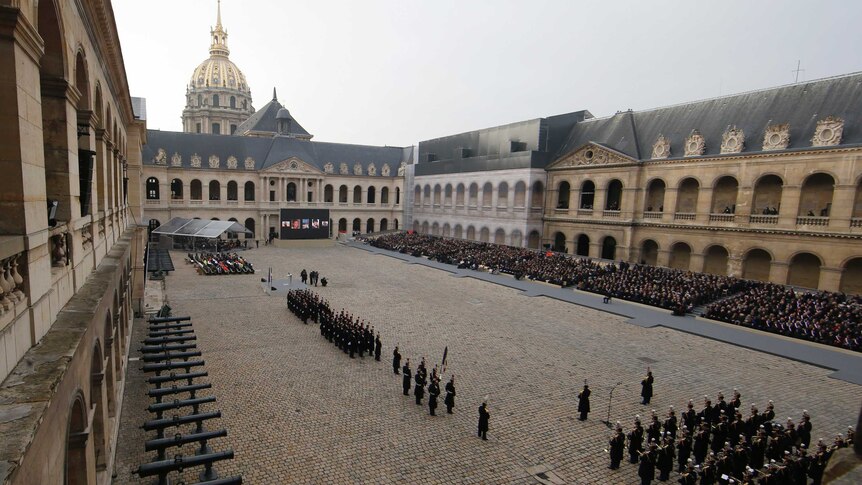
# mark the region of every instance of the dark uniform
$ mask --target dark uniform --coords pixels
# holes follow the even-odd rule
[[[454,374],[448,383],[445,385],[446,395],[444,402],[447,408],[447,414],[453,414],[452,409],[455,405],[455,400],[456,392],[454,382]]]
[[[425,378],[423,373],[418,369],[414,377],[415,384],[414,389],[415,401],[417,405],[421,405],[421,402],[424,396],[424,392]]]
[[[382,343],[378,334],[375,339],[375,359],[376,361],[380,361],[381,354],[382,350]]]
[[[648,370],[647,377],[642,380],[642,390],[641,394],[642,398],[642,404],[646,405],[650,403],[651,398],[653,395],[653,385],[654,379],[650,370],[649,372]]]
[[[648,452],[641,453],[639,458],[638,475],[640,477],[642,485],[650,485],[652,480],[655,478],[655,464],[650,453]]]
[[[437,400],[440,393],[440,389],[436,379],[432,379],[430,385],[428,386],[429,400],[428,404],[429,406],[429,414],[433,416],[435,415],[435,411],[437,407]]]
[[[396,346],[393,352],[393,359],[392,364],[393,370],[395,374],[399,374],[399,370],[401,358],[401,355],[397,346]]]
[[[587,419],[587,415],[590,411],[590,406],[589,397],[591,393],[589,386],[585,384],[582,391],[578,395],[578,410],[580,414],[579,420],[583,421]]]
[[[638,455],[642,450],[644,431],[639,419],[635,419],[635,428],[628,435],[628,451],[630,459],[630,463],[638,463]]]
[[[622,428],[617,422],[616,434],[610,439],[610,469],[618,469],[621,461],[623,459],[625,446],[625,437],[622,430]]]
[[[692,441],[686,429],[682,431],[682,436],[676,443],[678,462],[678,472],[682,473],[687,468],[688,460],[691,456],[692,446]]]
[[[403,395],[408,396],[411,385],[412,378],[411,369],[409,365],[409,358],[402,369],[403,379]]]
[[[487,433],[489,425],[490,414],[487,410],[487,404],[483,403],[479,408],[478,432],[478,436],[482,438],[483,440],[487,440]]]

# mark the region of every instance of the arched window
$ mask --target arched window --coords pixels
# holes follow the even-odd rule
[[[494,238],[494,243],[497,244],[502,245],[506,244],[506,240],[505,233],[504,229],[500,228],[499,228],[495,231]]]
[[[368,218],[366,222],[366,233],[373,233],[374,231],[374,222],[375,222],[373,218]]]
[[[657,263],[658,253],[659,249],[658,245],[653,239],[647,239],[642,242],[641,246],[640,263],[655,266]]]
[[[569,209],[570,189],[570,184],[566,181],[562,181],[558,187],[558,195],[556,209]]]
[[[327,184],[324,188],[324,202],[331,203],[333,202],[333,186],[329,184]]]
[[[605,210],[616,211],[621,210],[622,194],[623,187],[621,182],[615,178],[608,184],[606,193]]]
[[[498,194],[497,207],[501,209],[507,209],[508,207],[509,188],[507,182],[501,182],[498,186]]]
[[[247,181],[244,185],[244,201],[255,201],[255,184],[251,181]]]
[[[553,251],[563,253],[567,252],[565,234],[561,232],[556,232],[554,235],[554,240],[552,248]]]
[[[216,94],[215,93],[212,97],[212,106],[215,107],[219,107],[219,96]]]
[[[220,124],[218,123],[212,123],[212,134],[218,135],[222,134],[220,132]]]
[[[431,203],[431,189],[430,185],[425,185],[424,189],[423,190],[423,199],[422,204],[425,205],[430,205]]]
[[[595,185],[593,181],[587,180],[581,184],[579,209],[586,210],[592,210],[594,206],[595,190]]]
[[[357,185],[357,186],[354,187],[353,194],[353,203],[356,204],[361,204],[362,202],[362,191],[361,187]]]
[[[348,201],[348,187],[345,185],[341,185],[339,189],[339,202],[342,203],[347,203]]]
[[[383,187],[381,190],[380,197],[380,201],[382,205],[386,205],[389,203],[388,199],[389,191],[388,187]]]
[[[666,185],[664,181],[660,179],[654,179],[648,184],[644,210],[644,212],[651,213],[662,213],[664,208],[663,206],[666,188]]]
[[[171,181],[171,188],[170,186],[171,194],[171,199],[176,200],[183,200],[183,182],[179,179],[176,178]]]
[[[478,191],[479,191],[477,183],[472,183],[469,187],[469,194],[468,205],[471,207],[476,207],[478,204]],[[472,237],[468,239],[473,239]]]
[[[441,203],[442,193],[442,189],[440,185],[436,184],[433,190],[433,206],[435,207],[439,207]]]
[[[357,218],[356,217],[353,221],[353,223],[352,228],[353,226],[353,231],[358,232],[362,231],[361,230],[361,219]]]
[[[791,258],[787,279],[787,284],[807,288],[818,288],[820,276],[821,262],[820,258],[813,254],[809,253],[800,253]]]
[[[453,236],[456,238],[463,238],[463,229],[462,225],[458,224],[456,224],[453,231]]]
[[[230,239],[236,239],[238,238],[238,234],[235,232],[228,232],[227,236],[229,240]],[[231,217],[231,218],[228,219],[228,221],[233,222],[238,222],[236,218]]]
[[[451,235],[451,227],[449,223],[447,221],[442,227],[442,236],[445,237],[450,237]]]
[[[232,201],[238,201],[238,184],[234,181],[230,180],[227,185],[227,200]]]
[[[691,254],[692,252],[690,245],[684,242],[677,242],[671,247],[671,251],[669,265],[672,268],[686,271],[690,269]]]
[[[190,184],[190,194],[191,200],[202,200],[202,185],[201,181],[197,179],[193,179]]]
[[[778,215],[780,211],[780,203],[783,190],[783,181],[780,176],[769,174],[758,179],[755,185],[752,206],[752,214],[765,215]]]
[[[614,237],[608,236],[603,239],[601,258],[609,260],[615,260],[616,241]]]
[[[526,184],[522,181],[518,181],[515,186],[514,201],[514,207],[521,208],[525,208],[526,190]]]
[[[374,204],[376,203],[375,198],[376,194],[376,190],[374,186],[370,186],[368,189],[366,198],[368,204]]]
[[[724,176],[717,180],[713,189],[713,198],[712,202],[711,213],[716,214],[720,213],[727,214],[735,214],[736,210],[738,187],[738,182],[733,176]]]
[[[742,277],[746,279],[765,281],[769,281],[770,272],[772,260],[771,255],[763,249],[756,248],[747,252],[742,263]]]
[[[728,264],[729,254],[726,248],[720,245],[714,245],[709,247],[704,256],[704,265],[703,272],[706,273],[720,275],[727,275],[728,271]]]
[[[841,292],[854,295],[862,295],[862,258],[858,257],[850,260],[843,266],[842,274],[839,288]]]
[[[382,218],[380,222],[379,229],[380,232],[388,230],[388,221],[386,218]]]
[[[250,234],[246,233],[246,239],[254,239],[256,234],[256,227],[255,229],[256,222],[254,218],[247,218],[244,224],[245,228],[252,232]]]
[[[456,186],[455,199],[455,203],[456,207],[463,207],[465,202],[465,188],[464,184],[460,183]]]
[[[400,187],[396,187],[395,192],[395,204],[398,205],[400,204]]]
[[[338,232],[341,233],[346,233],[347,231],[347,219],[345,218],[341,218],[340,220],[339,218],[338,228]]]
[[[675,213],[694,214],[696,211],[698,195],[699,195],[699,185],[698,181],[692,178],[686,178],[679,183],[677,194],[678,192]]]
[[[297,187],[295,183],[289,182],[286,187],[286,200],[289,202],[297,202]]]
[[[807,177],[802,186],[798,214],[800,216],[810,216],[829,217],[831,210],[833,194],[835,182],[831,175],[824,173],[816,173]]]
[[[220,183],[216,180],[214,180],[209,183],[209,200],[213,201],[220,200]]]
[[[231,108],[236,108],[236,100],[235,96],[231,96],[229,101],[230,107]]]
[[[154,177],[149,177],[146,182],[146,198],[149,200],[155,200],[159,199],[159,184],[158,180]]]
[[[536,181],[533,185],[532,190],[531,205],[531,209],[535,210],[539,210],[542,208],[544,200],[544,184],[540,181]]]
[[[541,240],[541,236],[539,232],[534,230],[528,234],[527,247],[531,249],[539,249],[540,244]]]
[[[590,253],[590,239],[588,235],[584,234],[580,234],[577,239],[576,254],[582,256],[589,257]]]
[[[491,182],[487,182],[483,185],[482,192],[482,207],[489,207],[492,205],[493,189]]]
[[[452,204],[452,191],[453,193],[452,185],[447,183],[444,189],[444,194],[443,205],[446,206],[451,206]]]
[[[90,370],[91,379],[90,384],[90,392],[89,401],[94,409],[92,427],[90,436],[93,441],[95,456],[95,464],[97,469],[103,469],[106,465],[106,454],[104,420],[104,409],[102,404],[103,386],[105,379],[103,378],[104,368],[104,362],[101,347],[99,341],[97,340],[92,356]]]

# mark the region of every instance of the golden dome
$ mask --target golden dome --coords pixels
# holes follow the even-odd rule
[[[250,90],[247,84],[245,76],[240,70],[229,58],[229,50],[227,46],[227,39],[228,35],[221,23],[220,6],[219,2],[216,27],[211,30],[211,38],[210,57],[195,68],[189,84],[191,89],[221,88],[225,89],[236,90],[245,94],[249,94]]]

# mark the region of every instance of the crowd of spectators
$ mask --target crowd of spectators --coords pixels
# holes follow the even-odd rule
[[[754,286],[730,298],[709,304],[704,315],[709,318],[748,327],[862,352],[862,299],[858,296],[847,296],[840,293],[795,291],[791,288],[780,285],[765,283]]]
[[[458,239],[444,238],[415,233],[399,232],[366,240],[370,245],[465,268],[511,274],[517,279],[526,278],[641,303],[670,310],[679,315],[708,304],[705,317],[862,352],[862,299],[829,292],[804,293],[782,286],[718,275],[679,270],[655,266],[593,260],[551,252]]]

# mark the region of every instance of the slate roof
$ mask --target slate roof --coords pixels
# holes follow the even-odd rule
[[[201,169],[209,169],[208,161],[211,154],[220,158],[220,170],[235,170],[226,168],[226,160],[233,155],[238,161],[237,170],[244,170],[244,161],[249,156],[255,161],[255,170],[263,170],[289,158],[296,157],[323,172],[326,162],[333,163],[334,174],[339,174],[340,163],[348,164],[348,175],[353,176],[354,163],[360,163],[363,167],[363,176],[368,176],[368,167],[372,162],[376,166],[377,176],[381,176],[382,164],[389,164],[391,177],[396,176],[401,162],[410,163],[412,159],[412,148],[399,147],[359,145],[312,141],[286,137],[257,137],[218,135],[152,130],[147,131],[147,144],[143,146],[143,165],[156,165],[155,158],[160,148],[166,150],[167,166],[171,167],[172,156],[176,153],[182,157],[181,167],[196,170],[191,165],[191,156],[197,154],[201,159]]]
[[[277,131],[276,117],[280,109],[287,109],[274,98],[254,113],[237,127],[236,135],[243,135],[249,132],[266,132],[275,134]],[[312,135],[302,127],[296,119],[291,114],[290,134],[304,136],[310,138]]]
[[[841,145],[862,144],[862,72],[839,76],[647,110],[620,112],[610,117],[589,119],[575,124],[569,134],[568,138],[556,154],[558,158],[590,142],[598,143],[640,160],[651,159],[653,143],[663,134],[671,144],[671,158],[683,157],[685,140],[695,128],[704,136],[706,144],[704,156],[719,155],[723,135],[728,127],[735,126],[744,131],[745,139],[743,154],[761,152],[765,129],[769,125],[790,124],[790,143],[786,151],[793,151],[811,147],[817,122],[829,116],[839,117],[845,121]]]

